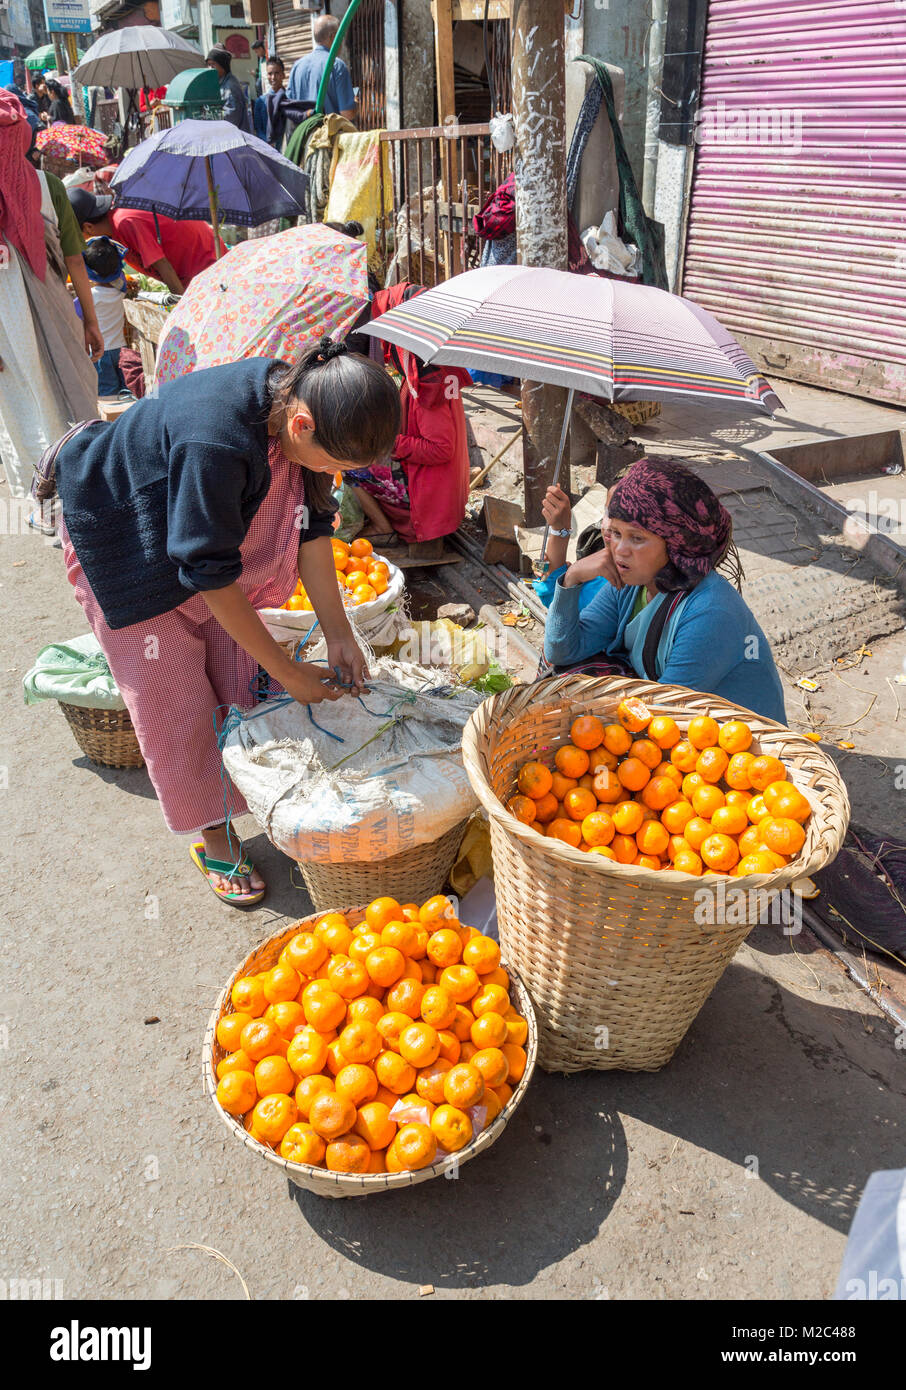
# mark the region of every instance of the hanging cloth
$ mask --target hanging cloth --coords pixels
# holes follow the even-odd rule
[[[669,291],[664,252],[664,229],[662,224],[649,218],[645,212],[625,146],[622,132],[616,113],[612,81],[604,63],[589,55],[581,55],[576,61],[588,63],[594,70],[597,80],[588,90],[576,123],[567,159],[567,205],[571,214],[576,199],[580,166],[589,135],[604,103],[612,131],[620,186],[618,217],[620,237],[625,241],[634,243],[640,250],[642,265],[641,283]]]

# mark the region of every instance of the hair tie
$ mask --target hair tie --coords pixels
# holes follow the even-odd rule
[[[318,351],[316,361],[319,365],[323,365],[337,357],[348,353],[348,348],[345,342],[335,342],[328,338],[323,341]]]

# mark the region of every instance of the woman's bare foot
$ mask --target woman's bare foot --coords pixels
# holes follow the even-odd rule
[[[228,835],[225,823],[202,831],[202,838],[204,842],[206,859],[211,859],[226,863],[237,863],[237,856],[241,853],[238,838],[234,832]],[[260,873],[253,867],[251,875],[238,875],[231,877],[210,870],[208,877],[213,887],[222,891],[245,894],[262,890],[266,885]]]

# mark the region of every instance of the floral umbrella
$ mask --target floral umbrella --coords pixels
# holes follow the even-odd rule
[[[369,299],[367,279],[367,246],[321,224],[307,224],[272,236],[243,242],[196,277],[169,317],[158,350],[156,380],[160,385],[194,370],[253,356],[267,356],[294,363],[324,335],[345,335]]]
[[[99,167],[109,162],[110,155],[106,145],[106,137],[100,132],[86,126],[55,122],[36,136],[36,146],[41,153]]]

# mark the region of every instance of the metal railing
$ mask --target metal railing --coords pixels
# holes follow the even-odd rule
[[[512,171],[512,152],[498,153],[491,143],[487,124],[459,125],[452,123],[444,126],[381,132],[382,145],[388,147],[390,176],[392,184],[392,210],[382,216],[377,228],[377,248],[388,285],[404,279],[430,286],[479,264],[483,244],[473,231],[472,219],[489,195]],[[380,208],[387,202],[383,158],[379,165],[381,173]]]

